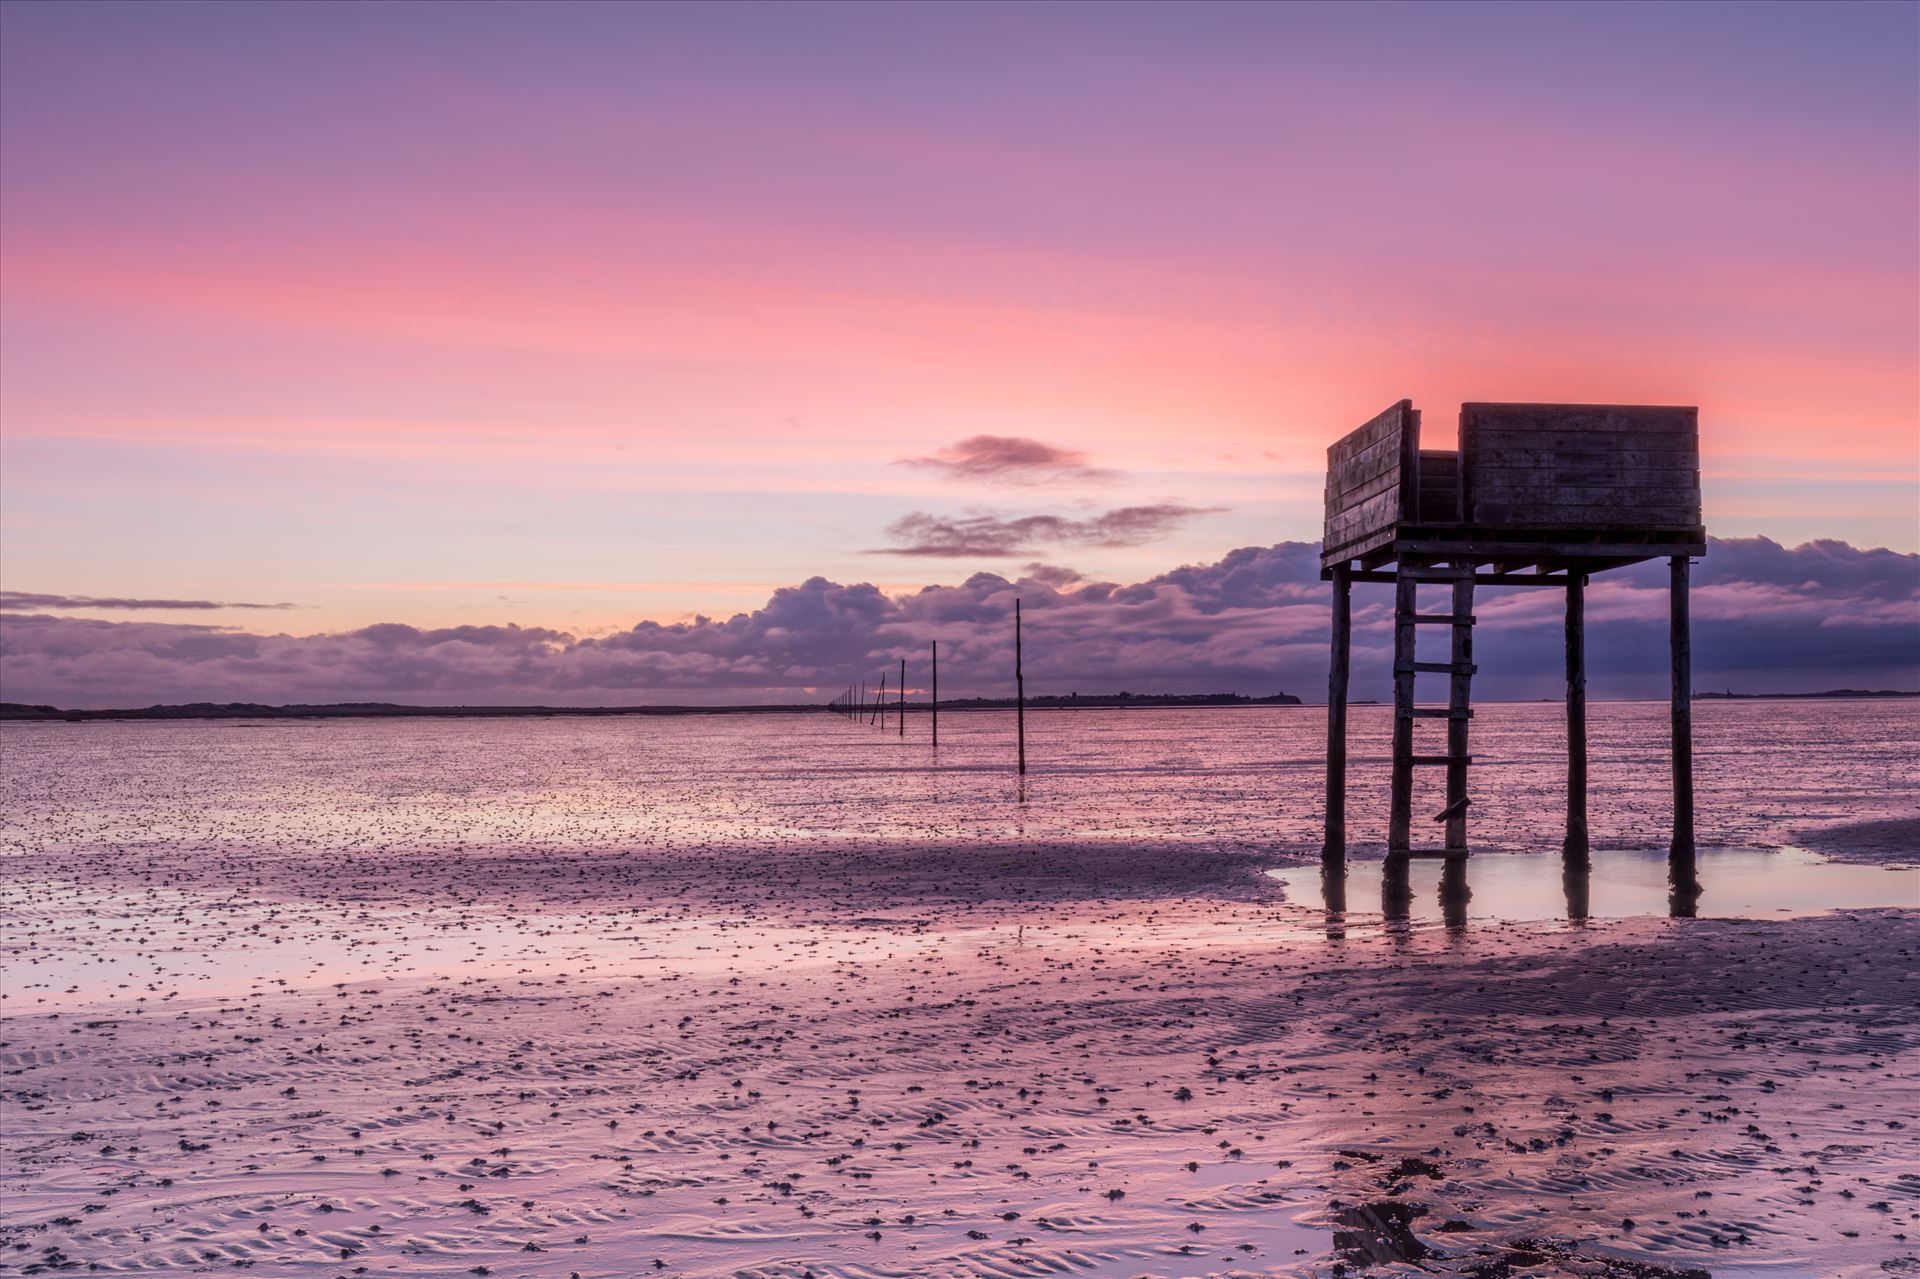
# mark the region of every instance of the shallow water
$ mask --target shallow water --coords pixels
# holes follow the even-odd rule
[[[439,849],[518,847],[534,851],[735,847],[757,853],[805,846],[896,847],[960,841],[1018,845],[1117,842],[1318,854],[1323,801],[1324,709],[1308,706],[1227,710],[1030,712],[1027,778],[1016,778],[1011,713],[944,714],[939,750],[928,745],[925,716],[909,715],[905,737],[822,714],[670,718],[12,723],[0,725],[0,857],[55,847]],[[1696,705],[1697,833],[1702,846],[1757,847],[1788,842],[1798,826],[1890,814],[1920,790],[1920,704],[1902,701],[1754,701]],[[1473,847],[1542,852],[1560,847],[1565,765],[1561,708],[1551,704],[1493,704],[1480,708],[1473,729]],[[1607,702],[1590,708],[1592,840],[1596,848],[1661,848],[1668,835],[1667,705]],[[1390,708],[1359,705],[1352,710],[1348,821],[1353,854],[1385,847]],[[1440,770],[1423,770],[1414,810],[1418,819],[1444,807]]]
[[[1654,850],[1605,850],[1592,855],[1586,874],[1566,868],[1559,857],[1519,854],[1481,854],[1467,859],[1464,869],[1467,900],[1449,903],[1442,860],[1416,858],[1408,868],[1404,905],[1396,911],[1391,898],[1383,899],[1386,863],[1379,860],[1348,861],[1343,901],[1336,895],[1333,905],[1349,921],[1378,921],[1390,913],[1420,924],[1446,920],[1520,922],[1613,919],[1676,914],[1733,919],[1792,918],[1833,910],[1920,907],[1920,866],[1841,864],[1794,847],[1776,850],[1702,849],[1695,858],[1696,893],[1675,894],[1666,852]],[[1327,888],[1321,868],[1295,866],[1266,872],[1285,887],[1290,902],[1322,910],[1329,908]]]

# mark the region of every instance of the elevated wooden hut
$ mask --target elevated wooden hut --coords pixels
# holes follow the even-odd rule
[[[1566,590],[1566,659],[1569,762],[1565,851],[1584,860],[1588,847],[1586,796],[1584,588],[1589,575],[1655,558],[1670,560],[1674,854],[1692,857],[1693,845],[1688,587],[1690,557],[1703,555],[1697,410],[1691,407],[1469,402],[1461,407],[1458,451],[1421,449],[1419,411],[1403,399],[1328,448],[1322,576],[1333,583],[1332,657],[1329,688],[1326,851],[1344,855],[1346,724],[1353,582],[1394,585],[1394,702],[1388,856],[1467,855],[1475,587],[1484,586],[1554,587]],[[1413,843],[1413,770],[1428,766],[1445,769],[1444,844],[1422,849]],[[1423,661],[1415,641],[1423,627],[1440,628],[1449,640],[1444,653]],[[1423,702],[1417,695],[1422,674],[1445,678],[1445,700]],[[1446,606],[1423,613],[1418,596],[1422,586],[1449,592]],[[1444,724],[1444,744],[1421,744],[1419,725],[1428,719]]]

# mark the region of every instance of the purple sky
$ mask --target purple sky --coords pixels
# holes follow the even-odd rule
[[[874,584],[889,599],[1039,562],[1124,584],[1317,534],[1324,445],[1399,397],[1415,398],[1440,446],[1461,400],[1583,400],[1699,404],[1708,528],[1720,536],[1920,549],[1920,9],[1912,5],[321,5],[15,4],[0,9],[0,574],[25,612],[249,640],[265,627],[303,636],[289,680],[370,627],[575,636],[566,677],[525,656],[520,695],[671,699],[700,657],[610,660],[636,625],[750,613],[807,579]],[[46,623],[0,625],[11,700],[177,700],[211,694],[227,673],[134,658],[139,639],[50,672]],[[1283,640],[1206,672],[1307,687]]]

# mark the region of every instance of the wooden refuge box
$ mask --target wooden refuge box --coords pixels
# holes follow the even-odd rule
[[[1367,572],[1400,559],[1467,558],[1505,574],[1528,568],[1538,572],[1593,571],[1650,558],[1703,554],[1697,410],[1691,407],[1472,403],[1461,406],[1458,451],[1420,449],[1420,412],[1404,399],[1328,448],[1322,576],[1343,563]]]
[[[1674,850],[1691,856],[1690,668],[1686,601],[1689,559],[1707,550],[1701,515],[1697,410],[1693,407],[1469,402],[1461,407],[1458,450],[1422,450],[1419,411],[1403,399],[1328,448],[1321,575],[1334,583],[1333,646],[1329,691],[1328,853],[1344,851],[1345,730],[1352,582],[1390,583],[1396,586],[1393,775],[1388,851],[1393,854],[1466,855],[1468,749],[1474,588],[1479,585],[1558,586],[1566,590],[1570,800],[1565,851],[1584,858],[1587,849],[1584,675],[1584,585],[1592,573],[1661,557],[1671,563],[1675,817]],[[1447,769],[1444,848],[1416,851],[1411,840],[1412,770],[1427,764]],[[1444,660],[1419,660],[1415,640],[1422,626],[1447,627],[1450,643]],[[1447,723],[1445,750],[1417,750],[1414,725],[1425,718]],[[1449,691],[1444,705],[1422,705],[1416,696],[1418,675],[1446,675]],[[1450,591],[1447,607],[1422,613],[1418,593],[1422,586]]]

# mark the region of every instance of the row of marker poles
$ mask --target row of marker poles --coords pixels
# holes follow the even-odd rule
[[[849,684],[843,692],[829,704],[831,709],[857,722],[863,720],[870,726],[877,724],[883,731],[886,726],[888,673],[883,672],[877,692],[869,702],[864,681]],[[1021,601],[1016,598],[1014,616],[1014,670],[1016,697],[1017,771],[1022,776],[1026,774],[1024,675]],[[938,642],[933,640],[930,644],[930,706],[931,744],[938,747]],[[896,692],[896,722],[898,735],[904,736],[906,704],[906,660],[900,659]]]

